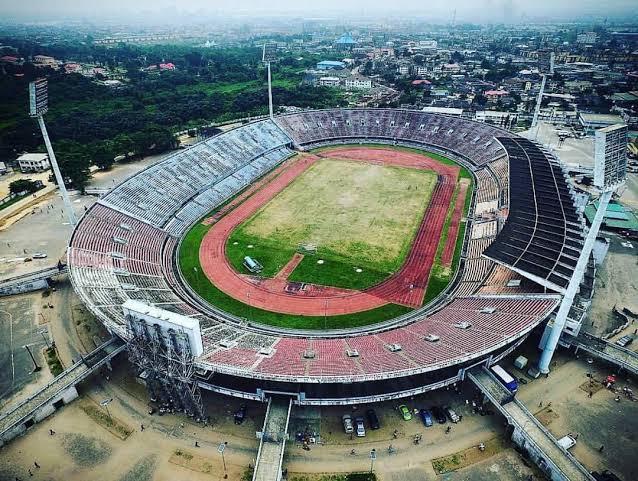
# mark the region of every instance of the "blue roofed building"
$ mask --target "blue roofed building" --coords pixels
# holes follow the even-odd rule
[[[322,61],[317,63],[316,65],[316,69],[319,70],[339,70],[343,69],[347,66],[344,62],[338,61],[329,61],[325,60],[327,61]]]

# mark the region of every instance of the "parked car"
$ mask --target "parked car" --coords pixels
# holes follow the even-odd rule
[[[618,339],[615,343],[617,345],[624,348],[633,342],[633,338],[631,336],[627,335]]]
[[[245,405],[241,405],[239,409],[239,410],[234,413],[234,422],[237,426],[238,425],[242,424],[245,419],[246,415],[246,407]]]
[[[47,258],[47,254],[42,252],[35,252],[32,257],[35,259],[42,259]]]
[[[350,434],[354,432],[352,417],[348,414],[346,414],[342,416],[342,421],[345,433]]]
[[[400,405],[399,407],[399,411],[402,417],[405,421],[408,421],[412,419],[412,415],[409,409],[408,409],[406,405]]]
[[[438,406],[433,406],[430,410],[435,418],[439,424],[443,424],[446,423],[446,416],[443,410]]]
[[[447,407],[443,409],[448,418],[454,423],[459,423],[460,419],[458,415],[452,408],[448,407]]]
[[[563,447],[564,449],[568,450],[575,445],[576,445],[576,439],[572,436],[569,434],[564,436],[557,441],[559,445]]]
[[[365,437],[366,432],[365,434],[364,418],[362,417],[357,417],[355,418],[356,428],[356,433],[357,437]]]
[[[423,422],[426,427],[430,427],[433,426],[433,420],[432,415],[429,410],[424,409],[419,410],[419,414]]]
[[[366,411],[366,416],[370,425],[370,427],[373,431],[380,428],[380,423],[378,417],[373,409],[370,409]]]

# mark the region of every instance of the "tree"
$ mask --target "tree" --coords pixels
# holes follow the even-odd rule
[[[65,184],[71,184],[74,188],[83,192],[90,178],[90,156],[86,148],[78,142],[66,140],[55,142],[55,149],[60,168]]]
[[[94,165],[103,170],[109,170],[115,161],[114,159],[116,155],[114,142],[110,140],[105,140],[107,141],[95,142],[89,145],[88,148],[90,156]]]
[[[9,185],[9,189],[11,194],[19,194],[24,192],[29,193],[35,192],[39,189],[42,184],[38,180],[38,182],[27,179],[21,179],[11,182]]]

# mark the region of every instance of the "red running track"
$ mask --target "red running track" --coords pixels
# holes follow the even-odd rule
[[[450,267],[451,266],[455,250],[457,238],[464,207],[468,184],[464,181],[462,181],[459,187],[459,191],[457,196],[455,205],[448,229],[448,235],[441,259],[441,264],[446,267]]]
[[[338,148],[322,151],[322,157],[340,158],[435,170],[439,175],[427,209],[409,253],[401,269],[380,284],[364,291],[356,291],[318,286],[311,286],[307,291],[300,293],[284,292],[285,285],[280,283],[256,282],[254,278],[237,273],[228,262],[225,253],[225,244],[232,231],[281,191],[320,158],[316,156],[305,155],[298,161],[284,168],[266,185],[218,221],[205,236],[200,247],[199,257],[204,273],[214,285],[228,295],[254,307],[280,313],[312,316],[339,315],[365,311],[391,303],[397,303],[417,308],[421,305],[453,192],[459,167],[445,165],[422,155],[396,151],[391,149]]]

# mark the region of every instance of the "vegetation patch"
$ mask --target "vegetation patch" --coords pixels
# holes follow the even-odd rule
[[[363,472],[352,472],[354,473],[336,474],[327,474],[323,473],[319,474],[289,474],[290,481],[377,481],[377,477],[375,473]]]
[[[209,460],[209,458],[187,452],[177,448],[169,458],[169,462],[176,465],[195,471],[207,474],[213,474],[213,466]]]
[[[119,481],[152,481],[156,465],[157,455],[148,455],[139,461],[126,473],[121,477]]]
[[[233,266],[240,272],[246,272],[242,265],[244,256],[251,255],[264,266],[263,277],[271,277],[287,263],[300,245],[317,246],[316,256],[306,256],[291,276],[289,280],[361,290],[376,284],[400,268],[411,246],[436,182],[436,175],[430,171],[349,161],[325,159],[317,162],[237,229],[230,237],[227,246],[227,255]]]
[[[128,425],[114,417],[108,415],[105,410],[98,407],[92,404],[86,404],[80,407],[90,418],[120,439],[125,440],[134,431]]]
[[[61,363],[58,357],[57,352],[53,346],[44,350],[45,358],[46,361],[51,373],[55,376],[57,376],[63,372],[64,368]]]
[[[432,460],[432,464],[433,468],[437,474],[442,474],[461,469],[489,458],[502,451],[505,447],[505,441],[497,437],[484,442],[485,448],[482,452],[477,445],[467,449],[450,455],[438,458]]]

